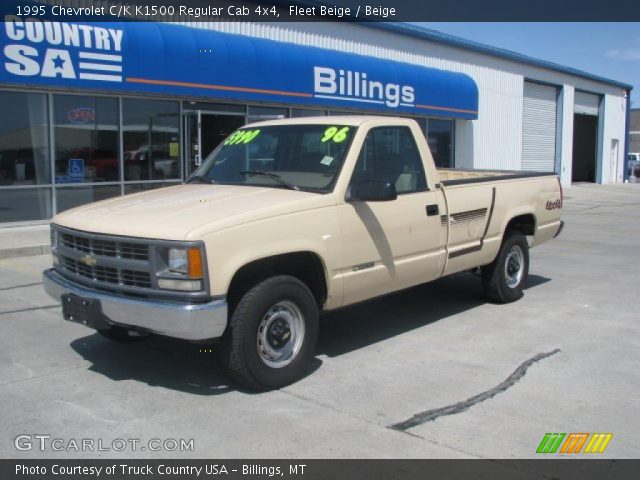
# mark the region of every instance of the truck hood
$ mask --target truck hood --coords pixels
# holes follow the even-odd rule
[[[227,185],[190,184],[164,188],[102,201],[71,209],[56,216],[52,222],[65,227],[91,232],[127,236],[173,240],[190,240],[212,231],[219,230],[268,217],[324,207],[331,204],[331,195],[264,187]]]

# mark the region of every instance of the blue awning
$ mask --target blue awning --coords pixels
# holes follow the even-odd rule
[[[478,94],[475,82],[467,75],[376,58],[293,44],[161,23],[111,23],[25,22],[15,17],[7,17],[0,33],[0,41],[4,57],[0,75],[0,82],[7,83],[137,93],[150,93],[287,104],[301,107],[350,108],[382,112],[475,119],[478,113]]]

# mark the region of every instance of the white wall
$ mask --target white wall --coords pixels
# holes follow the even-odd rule
[[[623,182],[624,162],[625,128],[626,114],[626,105],[627,99],[612,95],[605,95],[604,100],[604,121],[602,151],[602,183]],[[612,140],[618,140],[617,155],[612,148]]]
[[[559,120],[562,122],[561,135],[560,164],[560,174],[562,184],[567,186],[571,184],[572,172],[573,139],[574,117],[574,108],[575,90],[572,85],[565,84],[562,88],[561,100],[562,102],[562,118]]]

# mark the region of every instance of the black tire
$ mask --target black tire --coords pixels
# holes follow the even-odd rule
[[[111,341],[118,343],[131,343],[141,341],[149,338],[149,335],[139,334],[141,335],[129,335],[129,330],[126,328],[114,326],[110,329],[106,330],[97,330],[98,334]]]
[[[529,268],[529,250],[528,243],[524,234],[516,230],[510,230],[505,235],[499,252],[495,260],[490,264],[482,267],[481,274],[484,291],[490,300],[500,303],[508,303],[513,302],[519,299],[523,296],[523,288],[527,280]],[[507,270],[514,271],[515,263],[506,264],[509,262],[514,262],[515,257],[521,255],[521,262],[515,261],[520,265],[522,272],[520,279],[514,284],[520,270],[514,272],[509,279],[507,275]]]
[[[306,285],[295,277],[284,275],[279,275],[263,281],[248,291],[238,303],[233,313],[228,330],[225,335],[220,350],[225,357],[222,362],[237,382],[254,390],[264,390],[275,389],[291,384],[303,376],[314,356],[318,333],[319,311],[314,297]],[[266,354],[259,338],[259,332],[270,342],[267,348],[271,348],[274,342],[280,345],[280,349],[273,349],[278,354],[286,351],[284,347],[292,349],[289,359],[284,358],[275,362],[283,362],[281,366],[275,367],[266,363],[273,358],[265,360]],[[289,323],[298,325],[295,329],[282,318],[300,318],[303,328],[299,328],[300,322],[291,320]],[[283,316],[281,311],[289,312],[288,308],[297,314],[290,317]]]

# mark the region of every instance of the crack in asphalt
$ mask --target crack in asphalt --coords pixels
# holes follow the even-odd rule
[[[35,283],[34,283],[19,285],[12,286],[0,288],[0,291],[4,291],[16,289],[29,287],[34,286],[41,285],[44,283],[42,282],[37,282]]]
[[[50,376],[55,375],[59,373],[66,372],[72,370],[90,366],[91,364],[87,362],[81,365],[65,368],[48,372],[42,374],[13,380],[0,384],[0,388],[32,380]]]
[[[41,310],[48,309],[58,308],[61,306],[58,304],[54,305],[52,305],[37,307],[32,307],[7,311],[1,311],[0,314],[1,315],[31,311]]]
[[[460,413],[479,403],[483,402],[508,389],[517,383],[526,373],[529,367],[543,359],[560,352],[560,349],[557,348],[549,352],[540,353],[523,362],[509,377],[496,386],[488,390],[463,401],[448,406],[421,412],[404,421],[387,426],[388,428],[408,433],[407,430],[413,427],[435,420],[440,417]]]

